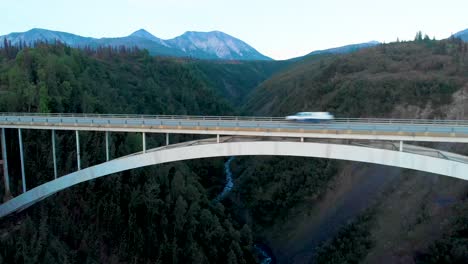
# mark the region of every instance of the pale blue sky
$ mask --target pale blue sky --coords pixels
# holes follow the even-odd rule
[[[429,35],[438,39],[447,37],[452,33],[468,28],[468,0],[389,0],[385,1],[373,0],[356,0],[352,1],[338,0],[315,1],[311,0],[293,0],[281,1],[269,0],[120,0],[81,0],[77,1],[55,0],[0,0],[0,35],[27,30],[37,27],[68,32],[85,36],[100,37],[108,37],[125,36],[140,28],[144,28],[158,37],[165,39],[172,38],[186,31],[203,31],[220,30],[243,40],[264,54],[276,59],[284,59],[303,55],[314,50],[373,40],[391,42],[399,38],[403,40],[413,39],[416,31],[421,30]]]

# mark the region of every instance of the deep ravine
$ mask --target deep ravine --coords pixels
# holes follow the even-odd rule
[[[224,165],[224,169],[226,177],[226,183],[224,188],[220,194],[215,198],[215,201],[219,201],[218,202],[224,199],[227,194],[231,191],[234,185],[233,179],[232,177],[232,173],[230,169],[230,165],[231,163],[234,159],[234,157],[230,157],[225,163]]]
[[[230,167],[231,162],[233,161],[235,157],[233,157],[235,156],[231,157],[226,161],[224,165],[224,169],[226,177],[226,182],[225,186],[222,191],[214,200],[215,202],[219,202],[223,200],[226,196],[231,191],[234,186],[233,176]],[[274,257],[272,257],[272,252],[270,248],[264,244],[262,243],[257,243],[253,245],[257,256],[260,261],[260,264],[275,264]]]

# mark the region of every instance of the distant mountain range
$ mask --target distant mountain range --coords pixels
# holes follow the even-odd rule
[[[323,50],[317,50],[310,53],[305,56],[307,56],[311,55],[326,54],[343,54],[353,52],[361,49],[370,47],[375,46],[380,44],[380,42],[376,41],[372,41],[368,42],[355,44],[352,44],[339,47],[332,48]]]
[[[58,40],[73,47],[83,47],[88,46],[94,48],[100,46],[136,46],[143,49],[147,49],[152,55],[185,57],[191,57],[203,59],[247,60],[270,60],[272,59],[260,53],[245,42],[220,31],[202,32],[197,32],[191,31],[172,39],[164,40],[157,37],[145,30],[141,29],[125,37],[110,38],[98,38],[84,37],[69,33],[35,28],[25,32],[11,33],[0,37],[3,41],[4,37],[14,45],[24,42],[29,44],[39,40],[48,42],[52,42]],[[0,41],[0,47],[4,42]]]
[[[465,29],[465,30],[455,33],[454,36],[462,39],[463,41],[468,42],[468,29]]]
[[[347,45],[338,47],[321,50],[317,50],[309,53],[303,56],[292,58],[288,60],[292,61],[296,61],[301,60],[307,57],[315,55],[334,54],[344,54],[353,52],[357,51],[361,49],[372,47],[380,44],[380,42],[376,41],[369,41],[369,42],[354,44]]]
[[[189,31],[175,38],[166,40],[157,37],[143,29],[136,31],[128,36],[113,38],[97,38],[85,37],[69,33],[37,28],[25,32],[11,33],[0,37],[1,41],[5,38],[14,45],[24,42],[31,44],[38,40],[50,42],[57,40],[73,47],[83,47],[88,46],[94,48],[101,46],[124,46],[131,47],[135,46],[143,49],[147,49],[153,55],[183,57],[191,57],[201,59],[244,60],[272,60],[241,40],[220,31],[202,32]],[[303,56],[290,59],[290,61],[299,60],[307,56],[323,54],[343,54],[378,45],[381,42],[375,41],[348,45],[322,50],[317,50]],[[468,29],[453,34],[465,41],[468,41]],[[0,41],[0,47],[4,44]]]

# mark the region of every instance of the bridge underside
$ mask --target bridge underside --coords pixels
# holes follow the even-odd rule
[[[399,146],[391,142],[378,142],[362,144],[354,142],[344,142],[339,140],[327,141],[302,142],[297,139],[286,138],[236,137],[224,137],[218,142],[217,138],[212,139],[200,140],[170,145],[119,158],[63,176],[34,188],[0,205],[0,217],[4,216],[25,208],[57,192],[77,184],[104,176],[132,169],[153,165],[185,160],[204,158],[231,156],[245,156],[266,155],[307,157],[324,158],[353,161],[370,163],[397,167],[421,171],[468,180],[468,157],[441,151],[409,145]]]

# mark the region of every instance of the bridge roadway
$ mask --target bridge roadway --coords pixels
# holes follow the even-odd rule
[[[417,120],[409,119],[339,118],[327,123],[292,122],[280,117],[207,116],[175,116],[161,115],[157,116],[141,115],[108,115],[86,114],[42,114],[20,113],[0,113],[0,128],[7,128],[95,131],[136,132],[223,135],[268,136],[311,138],[354,139],[377,140],[414,141],[443,142],[451,142],[468,143],[468,121],[454,120]]]

